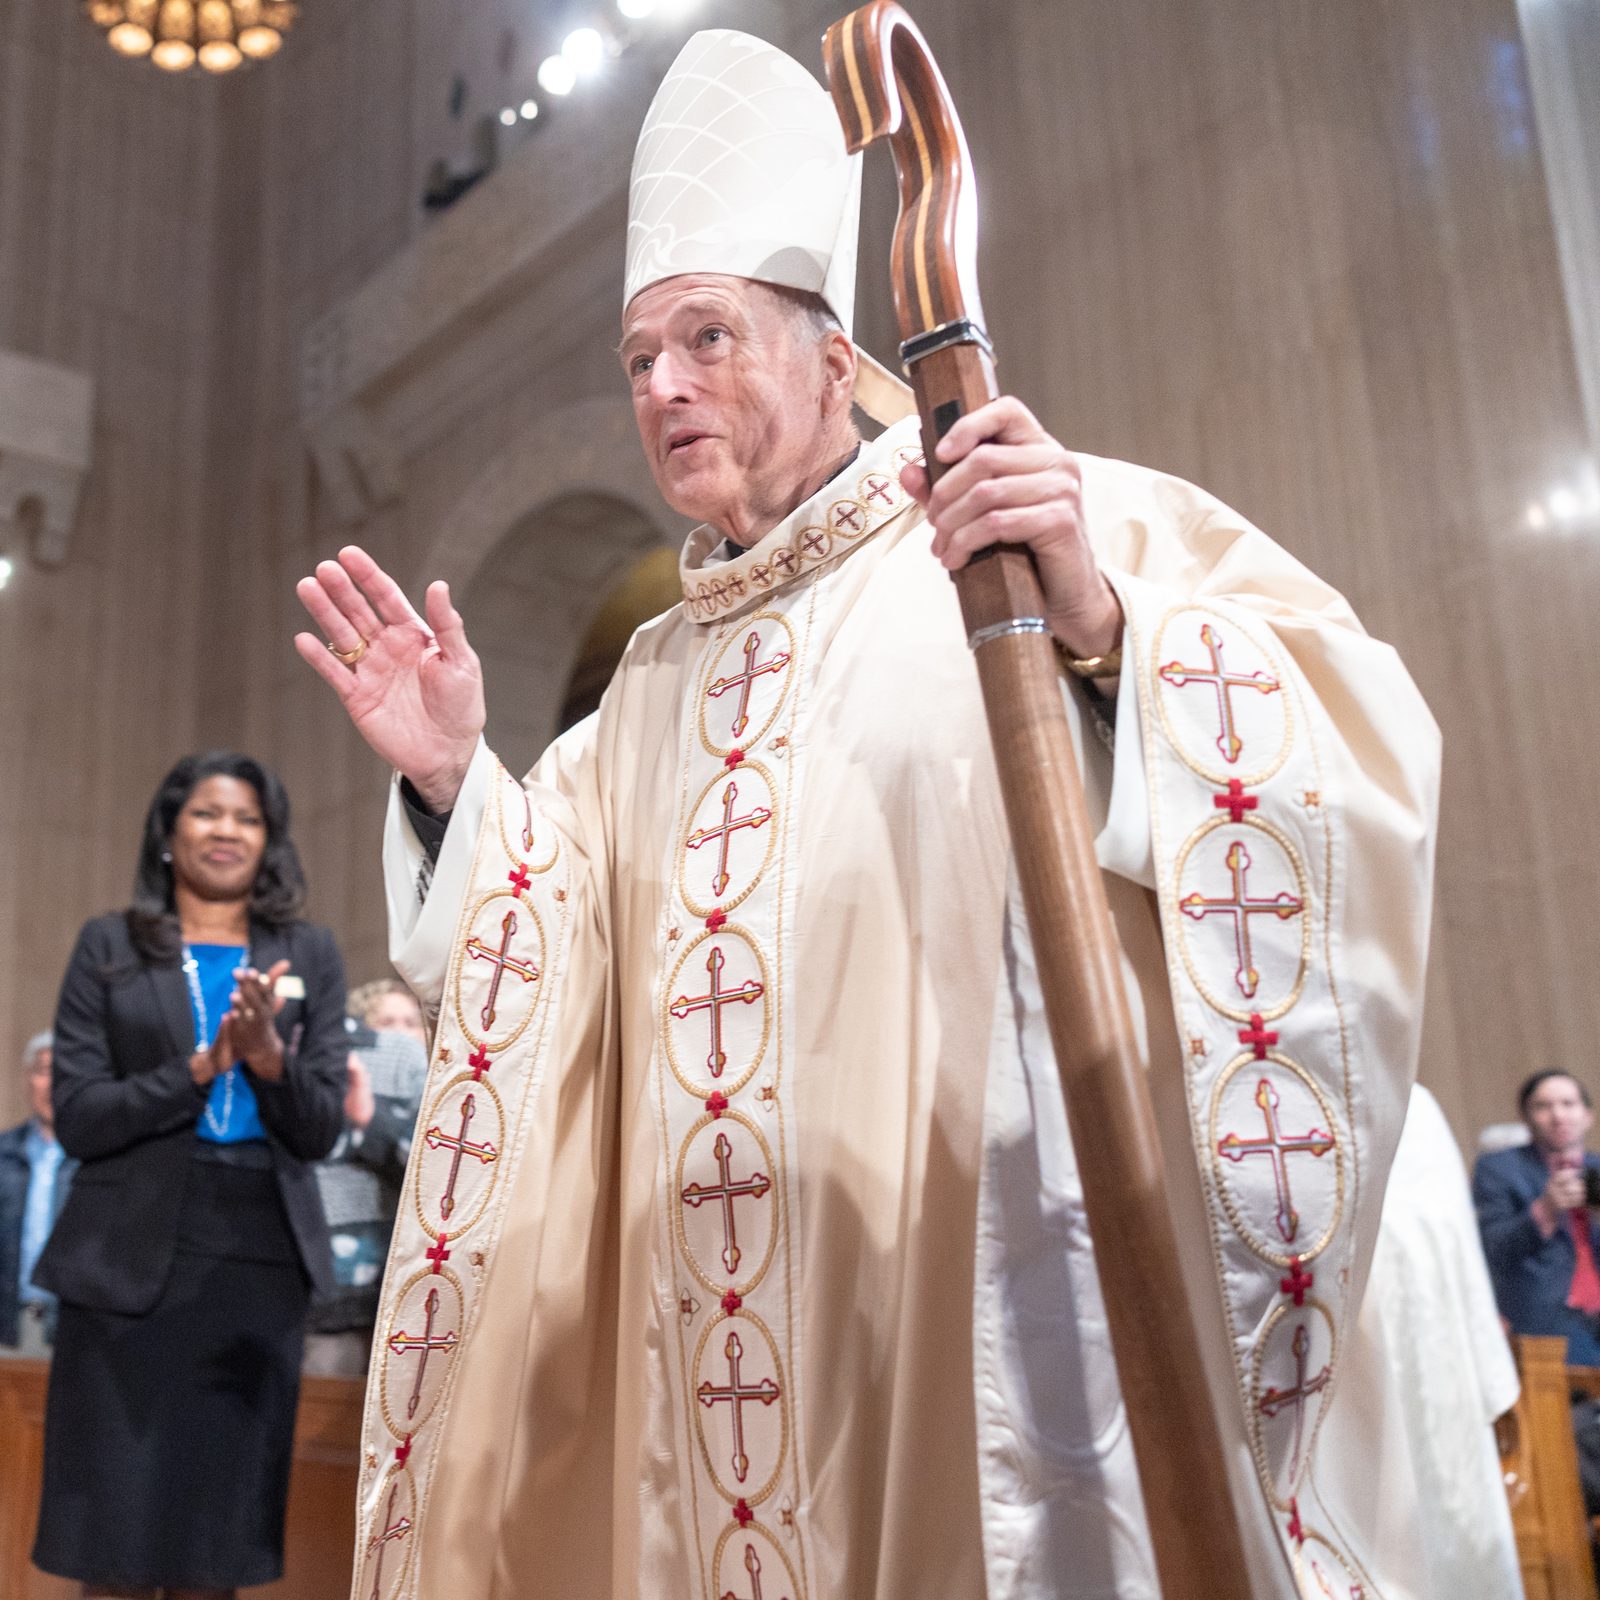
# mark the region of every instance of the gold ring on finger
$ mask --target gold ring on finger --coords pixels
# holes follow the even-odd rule
[[[353,668],[362,658],[369,648],[369,642],[366,638],[358,636],[359,643],[351,650],[341,650],[331,640],[327,644],[327,648],[342,664]]]

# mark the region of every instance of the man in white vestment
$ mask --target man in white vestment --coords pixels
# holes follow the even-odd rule
[[[435,1018],[435,1053],[383,1295],[365,1426],[357,1590],[362,1600],[681,1600],[1156,1600],[1148,1535],[978,689],[949,573],[998,539],[1035,553],[1154,1096],[1185,1272],[1244,1529],[1253,1595],[1405,1600],[1427,1592],[1406,1536],[1407,1485],[1369,1470],[1405,1447],[1344,1368],[1374,1359],[1356,1318],[1414,1066],[1429,913],[1439,740],[1393,650],[1368,638],[1342,599],[1225,505],[1171,476],[1067,452],[1011,397],[962,417],[938,445],[948,471],[931,494],[905,393],[851,345],[859,177],[825,92],[799,64],[744,34],[711,31],[689,41],[653,103],[634,158],[621,353],[645,451],[666,501],[701,522],[682,552],[683,603],[637,632],[599,712],[559,739],[520,783],[487,750],[480,668],[443,584],[429,586],[422,616],[368,556],[352,547],[299,586],[323,637],[296,639],[397,777],[384,844],[394,961]],[[889,426],[863,444],[851,397]]]

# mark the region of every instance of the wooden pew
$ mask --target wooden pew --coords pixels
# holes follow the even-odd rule
[[[355,1533],[355,1500],[364,1380],[307,1376],[303,1381],[296,1425],[286,1533],[285,1576],[279,1583],[249,1591],[253,1600],[348,1600]],[[79,1585],[40,1573],[30,1562],[42,1471],[44,1405],[48,1366],[43,1362],[0,1358],[0,1595],[6,1600],[77,1600]]]
[[[1511,1339],[1523,1388],[1515,1407],[1496,1423],[1501,1459],[1527,1600],[1600,1600],[1591,1548],[1589,1522],[1582,1498],[1569,1400],[1576,1383],[1565,1364],[1565,1338],[1520,1336]],[[1600,1392],[1600,1371],[1596,1371],[1596,1389]]]

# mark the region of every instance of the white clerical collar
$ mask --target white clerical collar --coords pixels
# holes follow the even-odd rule
[[[735,614],[799,577],[847,554],[914,503],[900,486],[899,475],[906,465],[922,461],[918,418],[910,415],[863,448],[854,463],[832,479],[751,548],[721,561],[722,536],[708,524],[691,531],[680,557],[680,575],[686,613],[693,622],[710,623]]]

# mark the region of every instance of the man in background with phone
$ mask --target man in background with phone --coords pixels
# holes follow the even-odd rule
[[[1514,1333],[1566,1336],[1570,1364],[1600,1366],[1600,1240],[1596,1220],[1600,1197],[1600,1155],[1584,1148],[1594,1117],[1589,1090],[1570,1073],[1552,1068],[1533,1075],[1519,1091],[1519,1109],[1532,1137],[1528,1144],[1479,1157],[1472,1192],[1499,1309]]]

